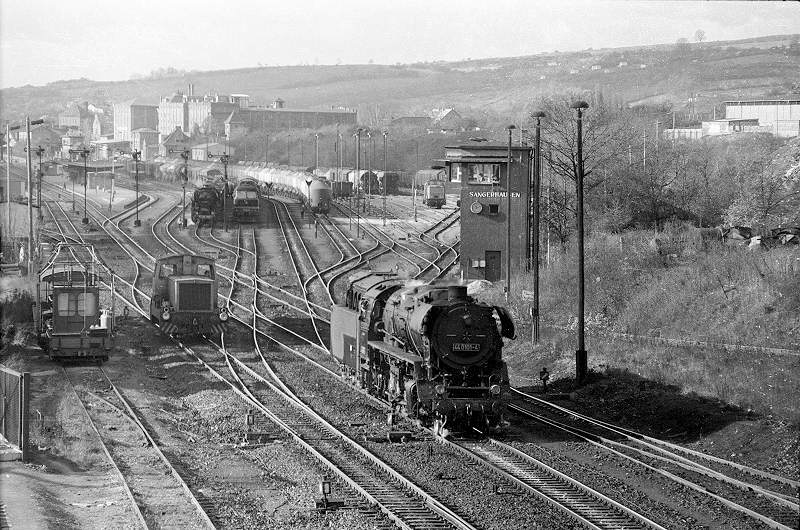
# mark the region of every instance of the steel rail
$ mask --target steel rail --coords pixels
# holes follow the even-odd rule
[[[655,530],[665,530],[662,526],[565,474],[522,452],[497,440],[490,439],[486,441],[450,441],[448,446],[453,446],[466,456],[470,457],[503,477],[511,483],[528,491],[590,528],[597,529],[634,529],[649,528]]]

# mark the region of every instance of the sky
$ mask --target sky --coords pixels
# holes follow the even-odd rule
[[[70,2],[38,0],[0,0],[0,88],[43,84],[64,79],[123,80],[169,66],[182,70],[213,70],[264,65],[393,63],[528,55],[544,52],[665,43],[673,43],[681,37],[693,40],[696,29],[703,29],[707,41],[736,39],[777,34],[800,33],[800,2],[753,2],[521,0],[283,0],[158,0],[77,0]]]

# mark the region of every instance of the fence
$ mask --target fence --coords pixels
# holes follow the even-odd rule
[[[29,372],[22,373],[0,366],[0,394],[2,398],[2,410],[0,410],[0,434],[12,444],[16,445],[22,452],[23,462],[28,460],[28,445],[29,437],[28,414],[30,395],[30,385],[31,381]]]

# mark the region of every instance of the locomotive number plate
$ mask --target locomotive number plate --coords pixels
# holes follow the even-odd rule
[[[481,345],[473,343],[453,343],[452,347],[452,351],[460,351],[471,352],[480,351]]]

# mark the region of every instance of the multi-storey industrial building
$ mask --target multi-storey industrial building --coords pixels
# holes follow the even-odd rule
[[[114,140],[119,141],[134,141],[134,132],[138,129],[148,129],[157,131],[159,122],[158,113],[158,105],[140,100],[136,99],[120,103],[114,103],[113,108],[114,130]]]

